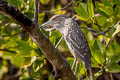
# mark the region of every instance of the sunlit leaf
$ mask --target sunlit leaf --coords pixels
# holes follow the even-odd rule
[[[28,43],[24,41],[16,41],[17,45],[21,48],[18,49],[24,50],[31,51],[32,49]]]
[[[101,26],[102,26],[107,22],[107,18],[103,16],[98,16],[100,17],[96,17],[97,23]]]
[[[99,40],[95,40],[94,44],[93,45],[95,50],[97,50],[102,53],[103,53],[102,45],[100,41]]]
[[[20,55],[27,56],[25,57],[30,57],[31,55],[32,48],[30,46],[27,42],[23,41],[16,41],[16,42],[19,47],[17,53]]]
[[[24,57],[24,60],[22,64],[22,67],[25,67],[30,66],[31,62],[31,57]]]
[[[104,63],[105,59],[104,51],[103,46],[99,40],[95,40],[94,45],[93,43],[92,49],[93,53],[92,54],[95,60],[100,64]]]
[[[79,9],[78,7],[74,7],[75,11],[79,16],[79,18],[82,20],[86,20],[84,21],[88,20],[88,14],[86,10],[87,10],[87,7],[82,5],[83,4],[79,4]]]
[[[22,67],[21,66],[24,60],[24,57],[23,57],[19,55],[15,55],[17,56],[13,56],[13,61],[12,59],[13,63],[14,64],[18,67]]]
[[[47,3],[51,0],[41,0],[39,1],[43,4],[49,4]]]
[[[88,0],[87,5],[87,9],[88,13],[91,18],[94,17],[94,10],[92,0]]]
[[[79,68],[78,69],[81,75],[85,75],[86,70],[85,67],[85,66],[82,61],[80,62],[79,63]]]
[[[113,10],[112,6],[105,6],[104,4],[96,2],[96,5],[100,11],[101,11],[108,15],[112,15],[113,14]]]
[[[75,58],[67,58],[67,60],[69,63],[71,67],[72,67],[74,59]]]
[[[46,13],[39,13],[38,16],[38,24],[41,24],[43,21],[45,14]]]

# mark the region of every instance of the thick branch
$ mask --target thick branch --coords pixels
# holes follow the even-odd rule
[[[43,52],[46,57],[54,67],[55,68],[59,70],[61,75],[59,76],[63,79],[61,80],[76,80],[76,78],[71,70],[69,65],[65,59],[58,51],[59,50],[55,49],[51,42],[50,42],[48,38],[47,38],[41,33],[39,28],[37,27],[35,27],[35,26],[31,20],[24,15],[14,7],[7,2],[2,0],[0,0],[0,13],[1,13],[7,16],[12,19],[16,20],[29,34],[32,39],[38,46]]]

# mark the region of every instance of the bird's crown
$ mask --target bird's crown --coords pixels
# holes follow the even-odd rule
[[[48,20],[53,21],[58,21],[59,20],[60,21],[66,18],[68,18],[64,15],[58,14],[53,16]]]

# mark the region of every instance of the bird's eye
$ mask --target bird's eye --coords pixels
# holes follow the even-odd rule
[[[56,21],[56,18],[51,19],[54,21]]]

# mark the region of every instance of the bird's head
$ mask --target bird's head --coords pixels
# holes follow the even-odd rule
[[[60,31],[61,28],[64,28],[64,22],[67,17],[63,15],[57,14],[59,15],[56,15],[52,16],[49,20],[40,26],[40,28],[44,28],[46,31],[50,31],[54,29],[56,29]]]

